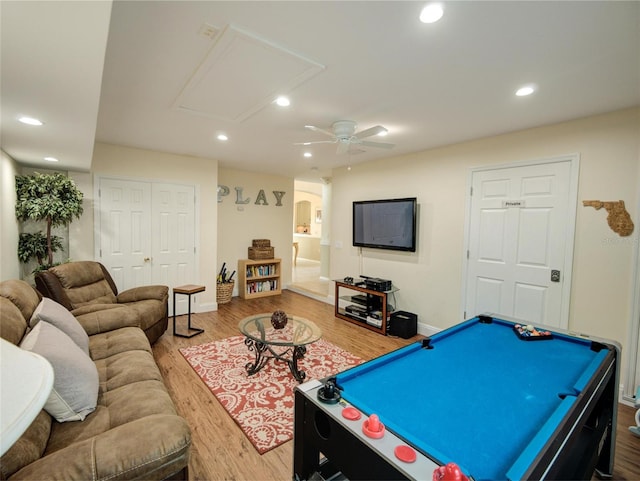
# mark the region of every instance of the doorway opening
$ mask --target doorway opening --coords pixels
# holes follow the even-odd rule
[[[292,231],[293,258],[292,267],[292,281],[289,288],[298,293],[323,300],[329,295],[329,279],[324,266],[328,264],[328,251],[323,240],[326,236],[326,227],[323,233],[323,205],[326,205],[323,184],[303,181],[294,181],[294,211]]]

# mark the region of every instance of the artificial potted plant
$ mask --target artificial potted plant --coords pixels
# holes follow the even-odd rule
[[[63,249],[61,238],[52,234],[52,228],[58,226],[68,226],[74,218],[79,218],[83,211],[82,201],[84,196],[71,179],[61,173],[41,174],[36,172],[32,175],[16,176],[16,218],[21,221],[44,221],[46,225],[46,234],[38,233],[21,233],[18,248],[18,256],[20,261],[25,263],[34,258],[39,262],[33,272],[45,270],[54,265],[53,253]]]

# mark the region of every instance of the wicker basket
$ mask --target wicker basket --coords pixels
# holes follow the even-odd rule
[[[269,239],[253,239],[252,242],[252,247],[269,247],[271,246],[270,241]]]
[[[274,259],[274,247],[248,247],[248,255],[249,259],[254,260],[259,260]]]
[[[216,283],[216,299],[218,304],[222,304],[230,302],[232,297],[232,292],[234,287],[235,281],[223,283]]]

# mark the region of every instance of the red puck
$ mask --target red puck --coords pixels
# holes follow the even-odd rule
[[[394,450],[394,454],[399,460],[407,463],[411,463],[415,462],[417,457],[414,449],[406,445],[398,445]]]
[[[357,420],[361,418],[361,412],[356,409],[352,407],[345,407],[342,411],[342,416],[347,419],[353,421]]]

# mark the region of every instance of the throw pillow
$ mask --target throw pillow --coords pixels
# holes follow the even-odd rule
[[[89,338],[87,333],[78,321],[65,307],[53,300],[45,296],[34,311],[29,324],[32,329],[40,319],[55,326],[66,334],[83,350],[85,354],[89,355]]]
[[[52,391],[45,405],[44,409],[59,422],[84,420],[87,415],[96,409],[99,384],[98,372],[95,364],[63,331],[46,322],[38,322],[33,330],[27,334],[19,346],[24,349],[41,355],[52,364],[54,372],[54,383]]]

